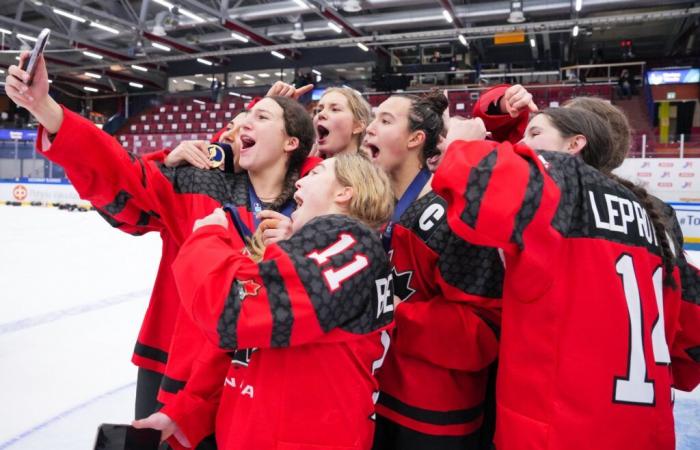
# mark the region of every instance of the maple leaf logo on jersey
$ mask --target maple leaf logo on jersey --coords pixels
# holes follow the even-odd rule
[[[395,265],[392,269],[392,275],[394,290],[394,294],[399,297],[400,301],[405,301],[409,299],[416,291],[415,289],[411,288],[410,283],[413,275],[413,271],[397,272]]]
[[[256,296],[261,288],[261,285],[252,280],[239,280],[238,283],[238,291],[241,301],[243,300],[248,296]]]

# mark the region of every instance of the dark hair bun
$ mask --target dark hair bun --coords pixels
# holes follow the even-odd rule
[[[443,93],[436,89],[432,89],[429,93],[425,95],[421,98],[421,102],[423,102],[433,111],[439,116],[442,116],[443,112],[448,108],[449,102],[447,98]]]

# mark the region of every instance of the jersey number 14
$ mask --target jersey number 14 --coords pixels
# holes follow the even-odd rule
[[[621,278],[630,321],[628,368],[627,377],[615,377],[614,386],[614,398],[615,402],[645,405],[651,405],[655,404],[654,382],[648,378],[644,349],[644,329],[642,303],[632,258],[629,254],[624,254],[617,260],[616,269]],[[651,328],[651,340],[654,359],[655,364],[670,365],[670,356],[665,336],[662,281],[663,274],[662,267],[657,267],[652,276],[658,314],[658,318]]]

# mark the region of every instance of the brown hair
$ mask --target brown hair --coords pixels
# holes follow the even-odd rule
[[[631,144],[630,127],[629,122],[626,116],[620,109],[603,99],[595,97],[575,97],[563,105],[568,108],[578,108],[590,111],[602,119],[608,124],[610,128],[612,144],[611,149],[605,162],[598,168],[601,172],[608,173],[621,165],[628,153]]]
[[[324,92],[322,97],[333,92],[338,93],[344,96],[348,103],[350,110],[353,115],[354,120],[358,123],[362,124],[362,132],[357,135],[353,136],[358,150],[365,136],[366,129],[371,121],[371,107],[367,101],[363,98],[359,92],[351,88],[341,87],[331,87]]]
[[[428,159],[438,154],[437,144],[445,126],[442,117],[443,113],[449,104],[448,99],[441,93],[437,89],[433,89],[427,94],[421,97],[404,93],[397,96],[408,99],[411,102],[409,114],[409,129],[411,132],[419,130],[424,131],[426,138],[421,153],[421,161],[424,167]]]
[[[283,109],[283,117],[286,134],[291,137],[296,137],[299,141],[298,146],[290,155],[282,191],[275,201],[270,205],[270,209],[277,209],[287,202],[293,195],[295,188],[295,183],[299,179],[301,168],[311,149],[315,139],[315,133],[312,121],[309,115],[301,104],[294,100],[284,97],[274,96],[269,98],[275,101]]]
[[[589,110],[576,107],[569,108],[552,108],[543,111],[553,125],[565,138],[580,134],[586,137],[587,143],[580,154],[583,160],[609,177],[630,190],[638,199],[646,211],[653,225],[658,240],[665,273],[665,284],[675,286],[672,276],[675,264],[675,258],[671,249],[663,219],[663,215],[645,189],[625,179],[619,177],[611,172],[612,168],[616,167],[615,162],[622,151],[622,147],[613,143],[611,129],[601,116]]]

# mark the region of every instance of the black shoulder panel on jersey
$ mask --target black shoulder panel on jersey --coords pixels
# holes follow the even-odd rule
[[[659,247],[655,243],[655,232],[639,199],[626,187],[587,164],[579,157],[561,152],[550,152],[540,151],[539,154],[549,163],[548,172],[560,189],[561,195],[558,207],[551,225],[565,237],[574,238],[580,237],[602,239],[627,245],[643,247],[655,254],[660,255]]]
[[[438,262],[438,267],[444,280],[451,285],[468,294],[491,298],[502,298],[504,267],[496,248],[469,244],[463,240],[453,235],[440,255]]]
[[[414,233],[434,251],[438,254],[442,252],[449,236],[451,232],[447,220],[447,202],[435,192],[431,191],[415,201],[410,205],[401,217],[399,223],[403,227],[410,230]]]
[[[389,277],[390,269],[387,255],[376,232],[350,217],[342,215],[325,215],[312,220],[299,230],[288,240],[280,242],[279,246],[288,254],[304,287],[313,305],[321,327],[326,332],[338,327],[352,333],[363,334],[382,327],[391,322],[392,314],[378,313],[376,279]],[[337,272],[355,261],[359,257],[365,257],[368,261],[368,266],[343,279],[334,291],[329,287],[325,272],[331,269]],[[352,246],[341,252],[330,256],[327,263],[320,264],[308,255],[313,252],[321,252],[339,241],[343,235],[350,235],[354,242]]]
[[[578,182],[580,173],[579,168],[583,161],[574,156],[558,152],[540,151],[537,153],[542,156],[549,164],[548,169],[548,173],[560,190],[561,195],[555,216],[552,221],[552,226],[564,236],[568,236],[570,230],[583,230],[586,226],[586,217],[583,210],[584,203],[581,199],[581,190]]]
[[[234,280],[228,296],[225,301],[223,310],[217,325],[217,330],[219,337],[219,347],[223,349],[232,350],[237,349],[238,345],[237,338],[237,324],[244,296],[242,284],[235,279]]]
[[[533,219],[540,205],[544,181],[542,173],[538,169],[534,162],[529,161],[529,178],[524,199],[516,216],[511,241],[517,245],[522,249],[523,245],[522,235],[525,228]]]
[[[271,337],[271,347],[287,347],[290,343],[294,318],[290,298],[275,261],[264,261],[259,264],[259,271],[264,285],[267,292],[273,321]]]
[[[466,205],[465,209],[462,213],[461,218],[466,224],[473,228],[476,224],[482,200],[490,180],[492,172],[497,160],[497,151],[495,148],[481,160],[477,166],[471,169],[468,179],[466,191],[464,195],[466,200]]]
[[[125,190],[120,190],[112,201],[108,204],[103,207],[104,211],[108,214],[113,216],[118,214],[123,211],[127,203],[133,196]]]
[[[177,193],[190,193],[207,195],[222,204],[230,202],[233,200],[236,205],[246,204],[247,194],[246,174],[227,174],[219,170],[206,170],[197,168],[193,166],[185,166],[174,168],[168,168],[159,163],[159,167],[164,176],[169,179]],[[242,188],[238,184],[245,184]]]

